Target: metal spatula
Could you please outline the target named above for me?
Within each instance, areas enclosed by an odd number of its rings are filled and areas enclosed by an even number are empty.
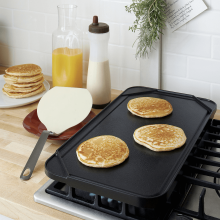
[[[54,87],[45,94],[41,99],[38,105],[37,109],[37,113],[40,121],[46,126],[47,130],[43,131],[22,172],[20,177],[22,180],[26,180],[30,179],[44,145],[49,135],[58,136],[63,132],[71,127],[76,125],[83,121],[87,117],[91,110],[92,106],[92,97],[88,90],[79,88],[61,87]],[[23,174],[26,170],[30,172],[27,176]]]

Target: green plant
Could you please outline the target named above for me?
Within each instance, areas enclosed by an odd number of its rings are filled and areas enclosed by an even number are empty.
[[[146,57],[152,49],[153,47],[153,43],[157,41],[159,39],[160,35],[160,34],[165,27],[166,17],[166,4],[165,0],[132,0],[132,4],[128,6],[126,6],[126,11],[130,13],[132,13],[133,12],[136,17],[135,22],[134,20],[133,26],[129,27],[129,28],[132,32],[139,31],[138,37],[134,43],[138,40],[137,48],[136,53],[136,58],[139,57]]]

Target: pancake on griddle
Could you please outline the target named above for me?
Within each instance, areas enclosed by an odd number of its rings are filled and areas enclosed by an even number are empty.
[[[134,139],[137,143],[146,147],[154,151],[170,151],[180,147],[184,145],[186,141],[186,137],[184,131],[180,128],[175,126],[164,124],[155,124],[153,125],[149,125],[141,127],[135,130],[134,134],[133,135]]]
[[[23,64],[21,65],[17,65],[10,67],[5,70],[6,74],[14,76],[32,76],[40,74],[42,71],[41,67],[35,64]]]
[[[102,135],[104,136],[99,136],[88,140],[79,145],[76,151],[77,156],[79,161],[85,165],[87,166],[99,168],[106,168],[115,166],[123,162],[129,155],[129,150],[125,142],[118,138],[114,136],[108,135]]]
[[[171,104],[167,101],[163,99],[150,97],[139,97],[141,98],[136,98],[129,101],[127,105],[128,110],[133,114],[144,118],[154,118],[163,117],[168,115],[172,113],[173,109]]]

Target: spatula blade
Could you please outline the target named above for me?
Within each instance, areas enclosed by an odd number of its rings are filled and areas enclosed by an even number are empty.
[[[37,112],[39,119],[46,127],[50,131],[59,134],[63,132],[69,128],[78,124],[86,118],[90,112],[92,107],[92,97],[88,90],[80,88],[62,87],[54,87],[43,96],[38,105]]]

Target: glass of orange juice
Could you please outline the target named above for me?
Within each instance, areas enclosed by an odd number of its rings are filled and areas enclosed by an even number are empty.
[[[77,5],[58,5],[58,27],[53,33],[53,41],[52,64],[52,72],[53,86],[73,87],[77,87],[82,88],[83,59],[82,46],[82,33],[76,26],[76,15]]]

